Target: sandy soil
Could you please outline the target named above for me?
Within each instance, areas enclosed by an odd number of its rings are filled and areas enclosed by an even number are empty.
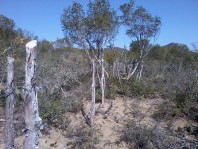
[[[139,99],[132,99],[128,97],[122,97],[118,96],[115,100],[106,100],[106,102],[102,107],[98,102],[96,105],[95,127],[98,131],[96,132],[99,140],[97,145],[95,146],[99,149],[126,149],[127,147],[125,143],[119,144],[115,143],[119,140],[119,134],[116,130],[120,129],[122,125],[125,120],[130,118],[137,122],[142,123],[140,124],[145,125],[148,127],[152,127],[157,123],[151,116],[156,110],[158,105],[162,103],[163,99],[159,98],[151,99],[137,100]],[[64,133],[65,135],[69,129],[61,130],[57,128],[51,127],[47,134],[43,135],[40,139],[40,148],[43,149],[54,149],[52,148],[61,149],[68,148],[67,143],[70,139],[65,137]],[[75,113],[66,113],[66,115],[71,121],[68,128],[74,129],[83,123],[84,123],[84,119],[81,113],[73,114]],[[186,120],[182,119],[178,119],[171,125],[175,130],[179,126],[181,127],[186,125]],[[16,149],[23,149],[23,141],[25,137],[21,136],[15,139]],[[0,148],[2,148],[3,138],[3,123],[5,122],[0,122]],[[86,100],[84,102],[84,108],[86,113],[89,113],[90,105],[90,101]],[[165,123],[162,123],[158,126],[162,128],[168,127]]]

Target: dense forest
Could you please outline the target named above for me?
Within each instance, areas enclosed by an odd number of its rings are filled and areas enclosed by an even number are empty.
[[[45,39],[38,41],[38,37],[29,32],[17,27],[13,19],[0,14],[0,129],[0,148],[6,149],[37,148],[47,149],[52,148],[63,149],[63,148],[86,149],[104,148],[111,149],[141,148],[150,149],[194,149],[198,148],[198,53],[196,50],[198,46],[194,44],[194,51],[190,50],[185,44],[177,43],[173,43],[163,46],[155,44],[159,35],[160,28],[162,23],[160,17],[153,17],[146,9],[141,6],[135,7],[133,0],[120,6],[121,16],[118,16],[116,11],[112,8],[107,0],[90,1],[85,11],[81,4],[75,2],[63,11],[60,21],[62,28],[65,37],[52,42]],[[31,110],[31,104],[27,110],[27,99],[28,93],[26,83],[30,66],[25,63],[31,58],[31,54],[27,57],[27,51],[32,49],[36,54],[31,63],[36,60],[34,75],[31,84],[34,87],[36,102],[38,98],[38,106],[39,120],[42,119],[42,126],[35,130],[36,122],[31,130],[27,121],[27,117],[33,116],[26,112]],[[112,44],[121,25],[127,28],[126,33],[131,40],[130,49],[116,47]],[[9,82],[9,61],[12,57],[14,61],[14,79]],[[36,132],[35,137],[28,137],[29,131]],[[10,121],[13,125],[12,130],[6,130]],[[35,47],[29,47],[27,43],[31,43],[35,41]],[[9,107],[14,107],[14,110],[8,116]],[[11,138],[5,137],[7,134],[12,134]],[[31,143],[31,138],[39,139],[38,143],[34,139]],[[29,138],[29,142],[23,140]]]

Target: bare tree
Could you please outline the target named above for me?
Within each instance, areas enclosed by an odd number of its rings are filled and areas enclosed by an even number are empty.
[[[26,44],[26,55],[25,80],[25,102],[25,121],[26,127],[24,145],[24,149],[38,149],[39,147],[39,138],[40,130],[42,126],[42,121],[40,117],[39,118],[38,105],[37,97],[36,84],[35,80],[36,78],[36,58],[37,42],[38,41],[35,40],[31,41]]]
[[[14,149],[14,133],[13,122],[14,104],[15,101],[14,96],[14,78],[13,80],[14,72],[14,58],[10,57],[7,57],[7,88],[6,95],[7,95],[5,111],[5,142],[4,149]]]

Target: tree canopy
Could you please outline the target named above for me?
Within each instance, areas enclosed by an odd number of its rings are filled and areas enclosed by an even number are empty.
[[[146,9],[141,6],[138,6],[135,10],[134,7],[134,3],[131,1],[130,3],[121,5],[120,8],[120,9],[122,12],[123,13],[122,18],[123,23],[127,28],[126,34],[131,38],[136,38],[134,39],[139,41],[143,40],[150,40],[150,38],[155,37],[159,31],[160,29],[161,21],[160,17],[153,17]]]
[[[116,15],[116,11],[115,11],[111,8],[109,3],[108,0],[97,0],[95,1],[89,1],[88,5],[88,9],[86,13],[85,12],[82,5],[78,3],[74,2],[72,5],[65,9],[62,15],[61,20],[62,27],[65,37],[75,44],[83,48],[87,48],[91,50],[97,57],[98,59],[105,45],[106,47],[110,41],[111,42],[112,40],[115,36],[117,32],[118,26],[118,16]]]

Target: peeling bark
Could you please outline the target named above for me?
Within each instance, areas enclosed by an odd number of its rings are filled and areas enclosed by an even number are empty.
[[[25,123],[26,127],[24,145],[24,149],[38,149],[39,147],[39,138],[40,130],[42,127],[42,121],[40,117],[39,118],[38,105],[36,87],[36,81],[35,83],[36,75],[35,69],[36,71],[36,58],[37,42],[38,41],[34,40],[26,44],[26,58],[25,77],[25,102]]]
[[[6,94],[8,95],[6,100],[5,115],[5,140],[4,149],[14,149],[14,133],[13,122],[14,104],[15,101],[14,96],[14,85],[13,81],[14,73],[14,58],[8,57],[7,58],[7,89]]]

